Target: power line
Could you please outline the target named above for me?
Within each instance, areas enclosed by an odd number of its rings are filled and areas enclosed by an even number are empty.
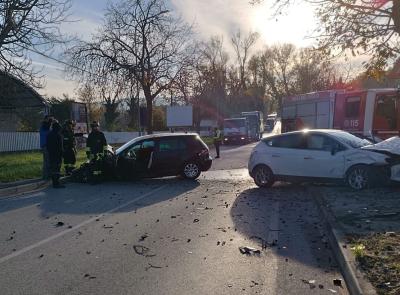
[[[66,62],[58,59],[54,57],[48,55],[35,49],[29,48],[22,45],[19,45],[26,50],[27,50],[42,56],[46,58],[54,61],[69,67],[76,69],[80,71],[85,72],[91,75],[94,75],[101,78],[103,77],[99,75],[100,74],[90,72],[90,71],[83,69],[73,65],[69,64]]]

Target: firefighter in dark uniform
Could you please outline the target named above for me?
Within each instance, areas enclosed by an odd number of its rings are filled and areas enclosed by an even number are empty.
[[[62,163],[63,151],[63,138],[61,133],[62,129],[61,125],[57,122],[52,123],[52,129],[47,136],[47,143],[46,147],[49,155],[49,163],[52,180],[53,186],[55,188],[63,188],[66,186],[61,185],[59,180],[60,178],[60,171]]]
[[[101,162],[106,151],[107,147],[107,142],[104,133],[100,131],[100,126],[98,122],[94,120],[91,125],[92,130],[88,137],[86,145],[87,146],[86,150],[87,158],[94,163],[92,171],[93,176],[98,176],[102,174],[101,167],[102,167]]]
[[[67,120],[64,125],[62,132],[63,138],[63,147],[64,151],[63,152],[64,166],[66,175],[71,175],[73,170],[75,169],[76,159],[76,141],[74,133],[74,129],[75,123],[73,120]]]
[[[87,149],[86,153],[89,159],[92,159],[99,156],[104,153],[107,147],[107,142],[104,133],[100,131],[100,127],[99,122],[95,121],[90,124],[92,125],[91,126],[92,130],[88,137],[86,147],[87,145]]]

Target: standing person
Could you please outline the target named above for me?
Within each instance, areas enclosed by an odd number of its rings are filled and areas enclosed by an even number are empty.
[[[220,158],[220,147],[222,140],[222,134],[220,129],[218,128],[220,127],[215,127],[214,130],[214,134],[213,138],[214,144],[216,150],[216,154],[217,154],[216,158]]]
[[[46,115],[43,120],[39,131],[40,137],[40,146],[42,151],[43,157],[42,176],[43,180],[48,180],[50,177],[49,156],[47,149],[47,137],[50,131],[51,123],[52,118],[50,116]]]
[[[66,120],[62,131],[63,139],[63,151],[64,167],[66,175],[71,175],[73,170],[75,169],[76,159],[76,141],[74,133],[75,122],[72,120]]]
[[[87,140],[86,147],[87,145],[86,153],[89,159],[93,159],[98,157],[97,156],[105,151],[107,147],[107,142],[104,133],[100,131],[100,126],[98,122],[94,120],[91,124],[92,131],[90,133]]]
[[[65,186],[60,184],[60,171],[62,162],[63,152],[63,144],[62,127],[56,120],[52,125],[52,129],[49,133],[47,137],[47,148],[49,155],[49,160],[53,186],[55,188],[64,188]]]

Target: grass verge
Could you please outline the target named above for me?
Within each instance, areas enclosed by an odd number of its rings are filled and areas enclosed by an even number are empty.
[[[42,153],[38,151],[33,151],[31,152],[6,153],[0,154],[0,183],[14,182],[14,181],[30,179],[41,178],[42,174]],[[79,150],[77,157],[77,167],[86,160],[86,155],[84,150]]]
[[[351,238],[350,241],[352,248],[360,267],[366,275],[368,279],[376,289],[379,295],[396,295],[400,294],[400,233],[389,232],[384,234],[380,233],[373,234],[363,237]]]

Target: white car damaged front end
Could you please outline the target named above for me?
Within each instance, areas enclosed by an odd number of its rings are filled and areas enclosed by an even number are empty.
[[[390,168],[390,180],[400,182],[400,138],[397,136],[388,139],[379,143],[363,147],[362,150],[368,151],[372,155],[379,155],[380,159],[383,157],[386,166]],[[376,163],[381,164],[383,161],[377,159]]]

